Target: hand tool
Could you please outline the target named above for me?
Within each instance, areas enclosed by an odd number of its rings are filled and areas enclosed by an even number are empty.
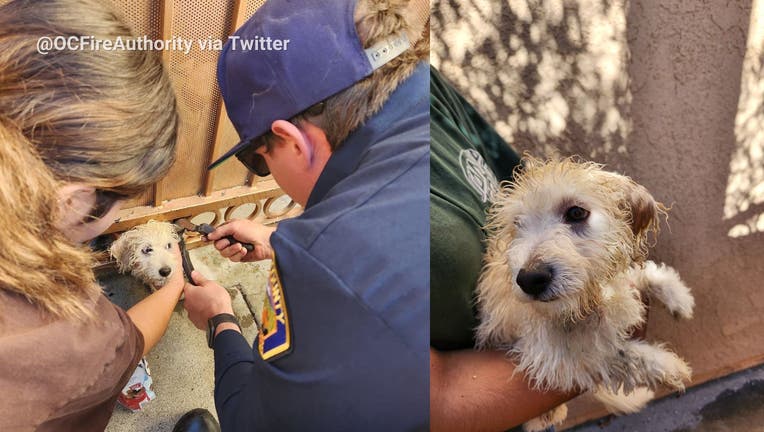
[[[215,231],[215,228],[210,225],[211,224],[203,223],[198,225],[191,223],[187,218],[182,218],[175,221],[175,223],[181,227],[187,230],[196,232],[206,236],[210,234]],[[246,250],[248,254],[254,250],[254,245],[249,243],[243,242],[236,239],[233,235],[230,235],[223,237],[229,241],[229,244],[240,243]]]

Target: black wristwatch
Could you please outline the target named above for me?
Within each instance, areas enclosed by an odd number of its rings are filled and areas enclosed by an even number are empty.
[[[222,313],[212,317],[208,321],[207,335],[208,343],[209,348],[213,348],[214,344],[215,334],[217,326],[222,323],[228,322],[235,323],[239,327],[239,331],[241,331],[240,325],[237,319],[234,315],[227,313]]]

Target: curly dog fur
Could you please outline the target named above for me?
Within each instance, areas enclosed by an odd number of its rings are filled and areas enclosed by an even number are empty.
[[[117,262],[118,270],[123,273],[130,273],[148,285],[154,290],[158,289],[165,285],[174,272],[183,270],[177,268],[172,253],[172,245],[179,243],[178,227],[168,222],[159,222],[151,220],[145,224],[137,226],[122,234],[110,247],[110,252]]]
[[[602,165],[570,159],[542,161],[526,157],[514,183],[505,184],[495,198],[488,219],[488,243],[477,295],[480,323],[476,334],[478,348],[505,349],[517,363],[517,371],[524,373],[535,388],[540,390],[591,391],[614,412],[635,412],[654,396],[652,391],[659,383],[681,391],[690,379],[691,370],[685,362],[663,345],[630,339],[630,333],[645,322],[646,311],[640,295],[644,292],[658,298],[678,317],[691,318],[695,300],[673,268],[647,261],[648,238],[658,233],[659,216],[666,211],[645,188],[624,176],[602,170]],[[526,424],[527,430],[540,430],[565,419],[565,409],[559,408]]]

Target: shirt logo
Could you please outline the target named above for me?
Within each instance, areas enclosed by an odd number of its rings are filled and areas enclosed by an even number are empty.
[[[261,326],[258,338],[258,349],[263,360],[272,360],[283,354],[287,353],[291,348],[291,334],[283,289],[278,271],[275,256],[271,265],[266,295],[263,304],[261,319]]]
[[[480,153],[473,149],[465,149],[460,152],[459,159],[463,174],[466,179],[480,198],[483,203],[489,202],[497,191],[498,193],[498,180],[486,163]]]

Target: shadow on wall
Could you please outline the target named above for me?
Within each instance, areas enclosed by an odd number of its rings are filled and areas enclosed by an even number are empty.
[[[740,94],[735,122],[736,148],[731,157],[729,178],[726,191],[723,218],[731,227],[728,233],[729,237],[742,237],[758,232],[764,232],[764,0],[755,0],[752,7],[745,57],[743,63]]]
[[[630,112],[631,98],[628,68],[629,54],[626,1],[579,0],[574,2],[561,0],[510,0],[499,2],[480,0],[439,0],[433,6],[431,62],[476,104],[481,112],[516,150],[544,156],[577,154],[607,164],[610,169],[622,171],[628,158],[628,136],[632,128]],[[731,156],[723,210],[723,223],[730,237],[742,237],[764,230],[764,0],[754,0],[750,23],[735,125],[735,149]]]
[[[616,163],[627,153],[626,142],[631,127],[628,110],[631,99],[627,72],[628,46],[626,39],[626,13],[624,1],[581,0],[577,2],[509,0],[500,2],[473,0],[466,1],[442,0],[433,7],[432,33],[438,36],[432,38],[431,62],[459,87],[468,89],[468,98],[480,106],[480,112],[494,124],[498,132],[518,150],[528,150],[537,155],[577,154],[606,163]]]

